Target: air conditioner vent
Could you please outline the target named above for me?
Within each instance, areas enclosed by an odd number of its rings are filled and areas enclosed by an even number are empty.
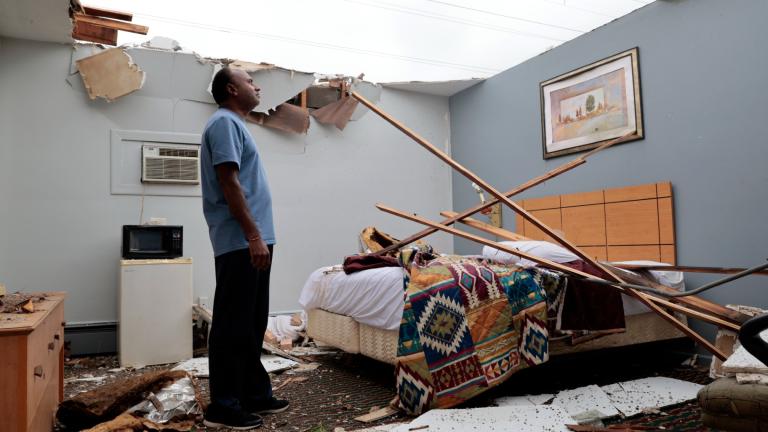
[[[189,145],[168,145],[146,144],[142,148],[142,182],[157,183],[199,184],[199,146]]]

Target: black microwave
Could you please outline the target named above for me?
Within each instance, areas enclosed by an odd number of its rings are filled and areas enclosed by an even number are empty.
[[[183,227],[170,225],[124,225],[122,235],[122,255],[123,259],[164,259],[177,258],[183,256]]]

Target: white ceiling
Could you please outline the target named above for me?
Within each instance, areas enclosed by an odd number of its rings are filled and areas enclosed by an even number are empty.
[[[0,35],[5,37],[61,43],[71,43],[72,23],[69,17],[69,0],[0,0]]]

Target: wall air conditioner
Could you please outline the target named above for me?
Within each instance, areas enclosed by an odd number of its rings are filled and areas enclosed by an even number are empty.
[[[141,180],[145,183],[199,184],[200,180],[199,157],[200,146],[194,145],[151,144],[143,144],[142,149],[142,173]]]

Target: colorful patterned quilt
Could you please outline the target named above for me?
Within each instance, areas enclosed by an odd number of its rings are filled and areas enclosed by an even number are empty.
[[[419,253],[414,256],[406,283],[405,304],[399,335],[396,375],[399,406],[408,413],[416,415],[433,408],[445,408],[457,405],[503,382],[512,374],[527,367],[547,362],[549,335],[547,321],[547,298],[557,298],[563,284],[562,277],[543,269],[511,266],[460,256],[436,257],[426,253]]]

